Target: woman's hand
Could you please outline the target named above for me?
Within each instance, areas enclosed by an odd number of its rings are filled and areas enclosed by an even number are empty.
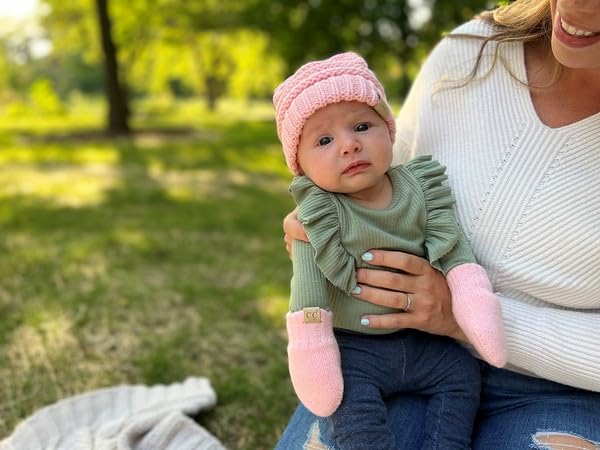
[[[302,240],[308,242],[308,238],[304,230],[302,223],[298,220],[297,211],[297,207],[285,217],[283,221],[283,227],[285,235],[284,240],[286,244],[286,250],[290,259],[292,254],[292,242],[294,239],[298,240]]]
[[[408,294],[411,296],[410,307],[406,312],[364,316],[363,319],[368,319],[368,328],[411,328],[438,335],[445,335],[461,341],[468,342],[452,313],[451,295],[444,276],[430,265],[427,260],[410,254],[395,251],[371,250],[373,258],[367,262],[373,265],[398,269],[405,273],[398,273],[369,269],[357,269],[357,279],[360,290],[356,297],[376,304],[404,310],[409,305]]]

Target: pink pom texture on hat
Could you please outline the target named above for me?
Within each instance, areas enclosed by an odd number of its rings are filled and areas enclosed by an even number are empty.
[[[273,101],[275,107],[278,136],[282,143],[287,165],[296,176],[302,173],[297,160],[297,151],[301,133],[307,119],[318,110],[330,104],[346,101],[359,101],[369,105],[386,121],[392,142],[395,140],[395,120],[387,101],[383,87],[364,59],[355,53],[348,52],[332,56],[325,60],[309,62],[301,67],[275,90]]]

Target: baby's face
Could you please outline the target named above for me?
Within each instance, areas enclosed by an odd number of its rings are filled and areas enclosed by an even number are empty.
[[[300,139],[298,150],[298,161],[303,172],[318,186],[327,191],[348,194],[354,194],[376,187],[381,181],[390,166],[392,158],[392,143],[386,122],[367,104],[354,101],[330,104],[314,113],[305,123]]]

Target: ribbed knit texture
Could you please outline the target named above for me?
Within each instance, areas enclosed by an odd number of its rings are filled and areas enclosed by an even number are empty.
[[[321,310],[319,323],[304,323],[304,315],[302,311],[287,313],[286,322],[289,341],[287,349],[290,375],[294,389],[300,400],[307,408],[315,414],[323,417],[330,416],[338,407],[342,401],[343,391],[343,380],[339,347],[333,333],[332,320],[332,313]]]
[[[491,364],[497,367],[503,367],[506,363],[507,356],[505,335],[499,301],[495,294],[485,271],[479,264],[462,264],[449,271],[446,277],[452,296],[452,308],[455,319],[470,343],[474,346],[481,357]]]
[[[386,334],[397,330],[368,328],[360,325],[361,317],[366,314],[383,314],[399,310],[375,305],[352,296],[350,292],[356,285],[356,267],[378,268],[362,261],[361,255],[371,249],[393,249],[428,258],[434,266],[445,273],[457,265],[475,262],[473,254],[460,231],[452,210],[453,199],[448,188],[442,184],[446,177],[442,166],[426,157],[421,157],[404,166],[398,166],[388,172],[393,188],[393,199],[386,209],[370,209],[353,202],[344,195],[331,193],[321,189],[306,177],[295,177],[290,189],[298,205],[299,216],[310,239],[310,243],[295,243],[292,251],[294,272],[291,285],[290,311],[298,311],[308,306],[332,310],[334,327],[371,334]]]
[[[387,102],[384,89],[374,73],[369,69],[365,60],[355,53],[348,52],[335,55],[324,60],[310,62],[304,65],[277,87],[273,97],[278,135],[281,141],[288,166],[295,175],[302,174],[297,159],[297,150],[303,128],[306,120],[318,110],[330,104],[346,101],[357,101],[371,106],[386,121],[392,142],[395,140],[395,118]]]
[[[481,44],[475,39],[446,38],[437,46],[423,66],[397,120],[396,162],[405,161],[419,154],[430,153],[448,167],[449,183],[456,198],[457,216],[479,262],[486,270],[501,301],[508,344],[509,368],[578,387],[600,391],[600,201],[600,113],[564,127],[552,129],[540,122],[532,103],[528,89],[512,78],[504,67],[498,65],[488,77],[457,89],[445,89],[439,80],[460,79],[470,71]],[[511,63],[511,69],[522,81],[526,80],[522,42],[500,45],[500,58]],[[491,31],[489,25],[474,20],[459,28],[458,32],[488,35]],[[489,44],[480,74],[488,70],[494,45]]]
[[[206,378],[188,378],[185,382],[170,385],[144,386],[121,386],[94,391],[59,401],[38,411],[18,425],[13,434],[0,443],[0,450],[218,450],[225,450],[218,440],[192,420],[186,416],[210,409],[216,404],[216,394]]]

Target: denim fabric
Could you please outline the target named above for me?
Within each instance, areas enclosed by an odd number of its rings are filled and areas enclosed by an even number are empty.
[[[397,448],[396,438],[388,420],[384,399],[399,393],[413,393],[426,400],[426,410],[424,414],[425,444],[427,448],[448,450],[469,448],[472,428],[479,403],[480,383],[480,368],[477,360],[462,347],[449,338],[431,335],[415,330],[405,330],[385,335],[368,335],[336,330],[335,334],[340,350],[344,383],[344,398],[339,408],[329,419],[330,434],[340,449],[348,450],[392,450]],[[410,439],[405,429],[402,440]],[[418,435],[423,435],[420,429]]]
[[[585,391],[545,380],[491,367],[480,360],[482,383],[480,406],[473,431],[472,450],[510,450],[529,449],[548,450],[556,448],[600,448],[600,393]],[[401,394],[386,400],[389,426],[395,436],[397,449],[426,449],[425,436],[427,403],[423,397],[415,394]],[[331,437],[331,427],[328,420],[316,417],[300,405],[296,410],[276,448],[280,450],[314,449],[321,448],[332,450],[338,449]],[[544,436],[575,437],[580,439],[581,446],[573,445],[553,446],[542,442]],[[309,439],[313,440],[314,446],[307,445]],[[590,446],[584,446],[588,441]]]

